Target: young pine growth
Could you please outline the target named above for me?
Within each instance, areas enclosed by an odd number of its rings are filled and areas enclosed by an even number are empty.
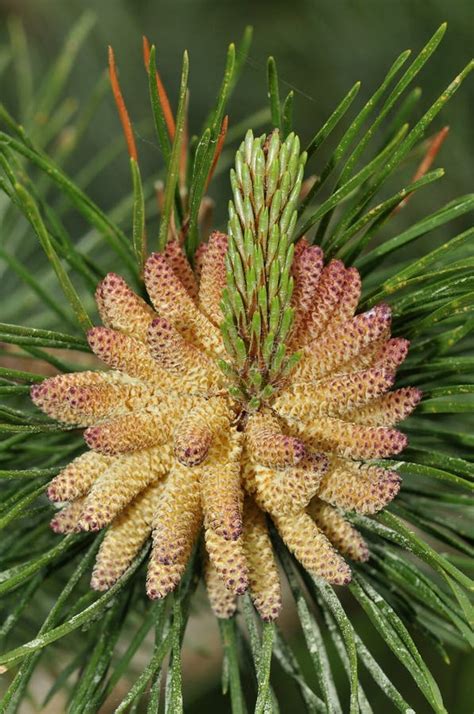
[[[240,687],[237,629],[245,628],[256,671],[256,713],[279,707],[269,679],[272,650],[282,666],[277,676],[294,678],[308,711],[367,711],[369,689],[359,687],[358,665],[365,668],[398,712],[419,711],[418,701],[409,705],[365,643],[363,619],[344,607],[330,585],[344,585],[344,602],[353,596],[435,712],[446,712],[438,686],[409,633],[419,628],[447,661],[444,645],[472,645],[468,539],[473,474],[470,435],[459,416],[472,409],[472,227],[450,238],[454,221],[464,220],[474,206],[473,195],[461,196],[399,232],[393,216],[444,172],[431,169],[448,129],[429,134],[431,123],[474,66],[471,61],[418,119],[419,88],[410,88],[447,29],[442,25],[406,67],[410,52],[402,52],[359,112],[348,118],[361,83],[356,83],[310,140],[306,151],[318,178],[307,192],[301,188],[307,156],[292,130],[293,92],[281,103],[275,59],[268,59],[269,113],[246,120],[245,129],[271,117],[273,130],[257,139],[250,130],[234,155],[227,232],[211,232],[213,201],[206,194],[218,163],[222,166],[234,127],[228,102],[249,50],[251,31],[248,27],[238,47],[229,46],[218,100],[197,138],[187,139],[188,58],[185,52],[175,117],[156,66],[156,50],[143,40],[153,117],[167,178],[153,190],[149,181],[142,182],[132,120],[122,95],[113,52],[109,51],[110,79],[131,159],[134,207],[124,231],[61,167],[73,145],[60,144],[54,160],[46,154],[50,127],[59,127],[53,93],[35,92],[25,104],[38,110],[41,126],[26,115],[18,122],[1,106],[1,184],[5,291],[19,283],[4,304],[0,396],[25,410],[2,404],[2,486],[0,599],[8,615],[0,629],[0,640],[12,639],[0,656],[0,671],[15,669],[1,711],[19,708],[41,650],[68,635],[68,654],[48,697],[67,681],[69,711],[99,710],[122,678],[137,647],[155,630],[154,653],[116,710],[135,709],[149,689],[149,710],[160,709],[161,667],[166,658],[165,709],[183,711],[180,651],[197,576],[203,573],[212,608],[219,617],[232,710],[242,711],[245,696]],[[292,650],[274,624],[282,605],[279,564],[287,577],[316,677],[307,681]],[[104,241],[90,253],[68,228],[74,225],[65,197]],[[86,15],[70,36],[56,66],[64,72],[91,23]],[[79,276],[95,294],[101,325],[95,326],[74,284]],[[63,332],[64,324],[87,331],[88,345],[105,367],[68,356],[89,349],[83,338]],[[38,276],[28,268],[35,233],[49,260]],[[148,254],[154,234],[145,211],[158,198],[161,217],[156,253]],[[324,166],[319,148],[342,128],[341,137]],[[246,598],[239,618],[234,618],[241,595],[247,591],[265,624],[260,627]],[[71,309],[48,293],[54,273]],[[403,176],[394,195],[380,197],[386,181]],[[425,238],[430,252],[415,259],[412,241]],[[395,426],[412,412],[421,398],[425,399],[405,427],[411,442]],[[83,576],[94,561],[91,584],[99,593],[84,592]],[[338,692],[342,668],[350,681],[349,698]],[[46,491],[54,509],[51,532],[44,514],[53,508],[42,500]],[[36,406],[61,424],[53,423],[30,407],[29,392]],[[83,453],[74,427],[83,429],[87,450]],[[33,626],[30,640],[18,647],[15,641]],[[74,126],[80,137],[85,116],[80,113]],[[49,349],[71,349],[66,360]],[[122,275],[130,276],[141,295],[130,288]],[[145,561],[148,603],[142,595]],[[367,286],[361,302],[361,271]],[[445,236],[436,247],[436,228]]]
[[[119,275],[110,274],[98,285],[96,300],[104,326],[92,328],[87,335],[91,349],[111,370],[60,375],[31,388],[32,401],[51,417],[86,428],[84,436],[89,449],[52,480],[48,493],[52,501],[69,502],[53,519],[52,528],[59,533],[108,529],[97,556],[91,586],[102,591],[117,581],[151,534],[153,542],[148,569],[147,592],[152,599],[166,596],[179,582],[203,525],[208,561],[205,571],[211,603],[218,617],[228,617],[235,611],[236,597],[249,589],[261,617],[274,620],[281,607],[279,579],[265,514],[269,515],[289,549],[309,572],[335,584],[348,584],[352,573],[344,555],[363,562],[369,555],[364,540],[343,515],[346,510],[370,515],[382,509],[397,494],[401,480],[396,472],[369,463],[401,452],[407,438],[392,427],[414,409],[422,393],[409,387],[390,392],[396,369],[406,357],[408,342],[390,338],[390,309],[384,304],[356,316],[361,287],[359,272],[334,259],[325,266],[321,249],[302,240],[291,244],[306,157],[293,133],[282,143],[277,130],[268,136],[255,139],[250,131],[238,151],[231,181],[234,199],[229,208],[229,237],[216,231],[199,251],[200,273],[193,272],[178,241],[170,241],[163,253],[153,253],[145,263],[144,281],[153,307],[136,295]]]
[[[227,286],[223,292],[222,306],[223,318],[221,328],[225,344],[235,368],[225,362],[221,367],[235,382],[231,392],[251,409],[257,408],[274,393],[274,388],[297,360],[297,354],[289,360],[286,343],[293,325],[294,310],[291,304],[294,282],[291,272],[294,253],[294,247],[291,241],[297,219],[297,208],[306,160],[306,153],[300,153],[300,139],[292,132],[283,143],[277,129],[267,137],[255,138],[250,130],[236,153],[235,168],[231,170],[231,184],[234,200],[229,202],[228,249],[226,259]]]

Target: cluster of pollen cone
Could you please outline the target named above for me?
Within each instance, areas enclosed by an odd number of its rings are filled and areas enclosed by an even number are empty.
[[[269,531],[271,522],[288,548],[308,572],[340,586],[349,582],[352,574],[347,560],[364,561],[369,556],[365,541],[345,517],[345,511],[373,515],[391,501],[399,490],[399,475],[372,462],[401,452],[407,439],[393,426],[411,413],[421,396],[416,388],[391,389],[396,369],[407,356],[408,341],[390,336],[390,309],[384,304],[356,315],[361,286],[358,272],[335,259],[325,264],[322,250],[301,238],[291,249],[291,278],[288,293],[293,325],[284,338],[288,355],[299,351],[299,357],[250,408],[229,386],[229,373],[221,365],[233,361],[221,332],[223,290],[229,290],[229,236],[216,231],[198,250],[192,270],[179,241],[170,241],[163,252],[151,254],[145,265],[144,280],[151,305],[133,292],[119,275],[109,273],[97,288],[96,299],[102,323],[87,333],[91,350],[110,369],[59,375],[31,388],[33,402],[50,416],[65,423],[85,427],[84,438],[89,450],[75,459],[50,482],[48,497],[61,505],[50,525],[58,533],[106,529],[92,575],[92,588],[107,590],[125,571],[145,542],[151,538],[146,587],[149,598],[163,598],[178,585],[199,535],[204,532],[205,578],[211,605],[219,618],[233,615],[237,597],[248,589],[259,614],[266,620],[277,618],[281,605],[280,580]],[[256,139],[259,159],[269,162],[268,144]],[[263,201],[268,209],[279,189],[278,179]],[[285,194],[271,220],[278,225],[285,207]],[[233,203],[243,227],[250,210],[244,216]],[[246,161],[252,170],[251,147]],[[279,166],[280,183],[286,168]],[[242,363],[234,371],[244,373]]]

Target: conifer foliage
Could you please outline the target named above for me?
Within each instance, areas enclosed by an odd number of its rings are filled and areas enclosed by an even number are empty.
[[[423,114],[412,84],[447,29],[442,25],[414,59],[402,52],[361,110],[348,117],[361,84],[356,83],[310,140],[303,143],[293,125],[293,94],[281,102],[276,60],[268,59],[269,109],[233,128],[231,96],[250,48],[251,30],[229,48],[217,100],[197,137],[187,138],[189,60],[184,53],[177,110],[173,112],[156,65],[156,50],[143,40],[153,123],[162,157],[161,181],[142,179],[131,112],[127,109],[112,48],[109,52],[109,76],[131,162],[130,196],[117,195],[117,207],[106,213],[91,199],[87,183],[101,172],[108,155],[94,157],[78,176],[70,176],[68,163],[107,85],[100,78],[88,104],[72,116],[60,99],[76,54],[81,52],[94,21],[87,13],[67,38],[62,55],[38,89],[28,79],[26,42],[21,25],[12,24],[12,60],[19,69],[20,117],[0,106],[1,259],[11,290],[0,325],[0,459],[0,604],[5,616],[0,627],[0,669],[7,684],[0,712],[20,712],[36,668],[64,658],[64,666],[46,700],[62,691],[69,712],[98,712],[124,676],[129,689],[115,710],[183,711],[181,655],[191,605],[199,618],[201,581],[218,621],[223,645],[223,686],[232,712],[279,712],[272,681],[272,663],[299,688],[301,712],[372,712],[359,675],[363,668],[398,712],[412,711],[404,686],[380,665],[354,624],[363,613],[436,713],[445,711],[442,694],[413,638],[420,636],[446,660],[446,647],[472,648],[472,520],[474,472],[467,418],[473,407],[473,228],[456,234],[456,221],[473,210],[474,196],[465,195],[424,216],[418,191],[444,175],[432,166],[448,132],[430,126],[473,67],[471,61]],[[215,231],[210,196],[215,170],[230,172],[228,224]],[[305,674],[278,617],[282,608],[295,608],[313,672]],[[393,218],[409,200],[418,201],[419,221],[397,233]],[[330,645],[347,677],[347,695],[336,686]],[[326,165],[321,163],[319,148],[346,125]],[[82,237],[71,232],[77,214],[89,227]],[[155,237],[149,219],[158,199],[160,224]],[[134,654],[149,651],[147,664],[136,671]],[[256,673],[251,686],[243,686],[242,671]],[[430,240],[437,228],[445,238],[437,248]],[[281,598],[285,580],[292,595]],[[36,268],[38,247],[45,255]],[[154,632],[151,652],[145,641]]]

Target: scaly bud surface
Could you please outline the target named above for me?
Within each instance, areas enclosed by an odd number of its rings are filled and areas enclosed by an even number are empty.
[[[231,185],[234,199],[229,203],[228,246],[226,259],[227,287],[223,293],[222,308],[224,319],[222,326],[225,343],[234,371],[233,375],[238,394],[250,410],[255,410],[274,393],[275,388],[288,369],[289,361],[287,345],[294,321],[294,308],[291,303],[294,286],[292,271],[294,248],[291,240],[297,218],[297,205],[303,179],[306,154],[301,152],[299,139],[293,132],[282,142],[277,129],[271,135],[255,138],[250,130],[236,153],[235,169],[231,169]]]

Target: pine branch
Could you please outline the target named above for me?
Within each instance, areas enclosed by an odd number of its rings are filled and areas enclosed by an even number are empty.
[[[472,229],[460,230],[454,222],[467,217],[474,207],[473,195],[460,196],[426,216],[422,199],[444,170],[430,167],[446,131],[424,140],[432,124],[474,66],[471,61],[411,128],[407,124],[421,100],[421,90],[411,85],[444,36],[443,24],[402,74],[409,52],[401,53],[361,110],[349,118],[361,84],[356,82],[302,152],[293,128],[297,104],[291,91],[282,102],[275,59],[268,59],[269,106],[227,130],[232,94],[249,52],[251,29],[247,28],[238,46],[230,45],[217,98],[196,140],[186,141],[188,60],[185,54],[176,119],[172,114],[157,66],[154,46],[145,53],[153,120],[162,156],[163,202],[160,211],[159,247],[180,239],[197,269],[200,247],[206,238],[203,215],[212,179],[232,164],[227,284],[222,303],[226,357],[219,366],[233,384],[232,395],[255,413],[292,370],[299,358],[286,350],[294,321],[292,302],[294,244],[301,235],[324,246],[326,259],[333,257],[360,270],[364,289],[360,312],[387,300],[392,307],[394,333],[411,338],[410,356],[400,368],[396,388],[418,385],[424,393],[420,406],[403,427],[411,442],[401,456],[372,463],[405,477],[401,493],[389,509],[373,517],[350,512],[348,518],[363,534],[371,557],[367,563],[352,563],[351,601],[297,564],[277,535],[274,540],[300,626],[298,655],[276,624],[262,623],[247,597],[243,605],[244,618],[219,619],[224,656],[223,683],[232,712],[279,711],[273,661],[281,665],[277,675],[297,686],[303,708],[310,712],[371,711],[371,688],[359,680],[362,667],[399,712],[411,711],[404,690],[371,651],[349,602],[357,604],[435,712],[446,712],[441,691],[424,658],[429,646],[446,660],[452,647],[464,650],[474,644],[471,567],[474,472],[472,463],[473,357],[474,299]],[[28,57],[28,38],[19,22],[10,23],[11,48],[0,62],[0,71],[12,60],[18,87],[20,118],[0,107],[1,226],[0,268],[5,291],[0,337],[0,410],[0,514],[1,544],[0,602],[7,615],[0,630],[0,666],[10,681],[0,712],[19,711],[41,657],[65,658],[44,705],[59,691],[68,692],[70,712],[94,711],[106,704],[122,677],[129,687],[116,711],[148,705],[148,711],[157,711],[163,693],[166,711],[184,711],[181,653],[192,600],[201,572],[200,554],[195,550],[176,594],[154,604],[142,595],[147,544],[112,588],[97,596],[86,583],[102,537],[71,534],[59,540],[47,527],[54,510],[44,496],[49,482],[84,446],[74,427],[43,418],[30,401],[29,390],[51,374],[95,370],[86,340],[77,334],[93,325],[95,285],[111,268],[131,276],[140,287],[147,253],[146,230],[155,213],[154,177],[142,177],[133,132],[114,70],[112,76],[131,156],[131,186],[108,213],[95,202],[90,183],[123,149],[123,137],[114,139],[75,175],[66,168],[107,88],[100,76],[79,112],[69,96],[69,76],[94,22],[86,13],[66,40],[63,51],[39,86]],[[411,195],[418,218],[413,225],[397,231],[393,217]],[[132,682],[133,659],[153,630],[156,638],[145,665]],[[342,126],[342,135],[326,164],[319,168],[320,149]],[[74,212],[88,225],[83,235],[74,237],[69,228]],[[315,163],[318,179],[302,184],[306,159]],[[432,248],[432,236],[438,228],[455,236]],[[339,689],[340,669],[351,691],[347,702]],[[48,263],[38,266],[35,232]],[[279,130],[255,139],[252,131],[260,126]],[[250,670],[256,689],[252,700],[245,685]],[[411,180],[402,177],[413,162],[418,168]],[[388,179],[397,183],[388,196],[382,192]],[[67,125],[71,142],[60,140]],[[298,662],[303,646],[306,662]]]

